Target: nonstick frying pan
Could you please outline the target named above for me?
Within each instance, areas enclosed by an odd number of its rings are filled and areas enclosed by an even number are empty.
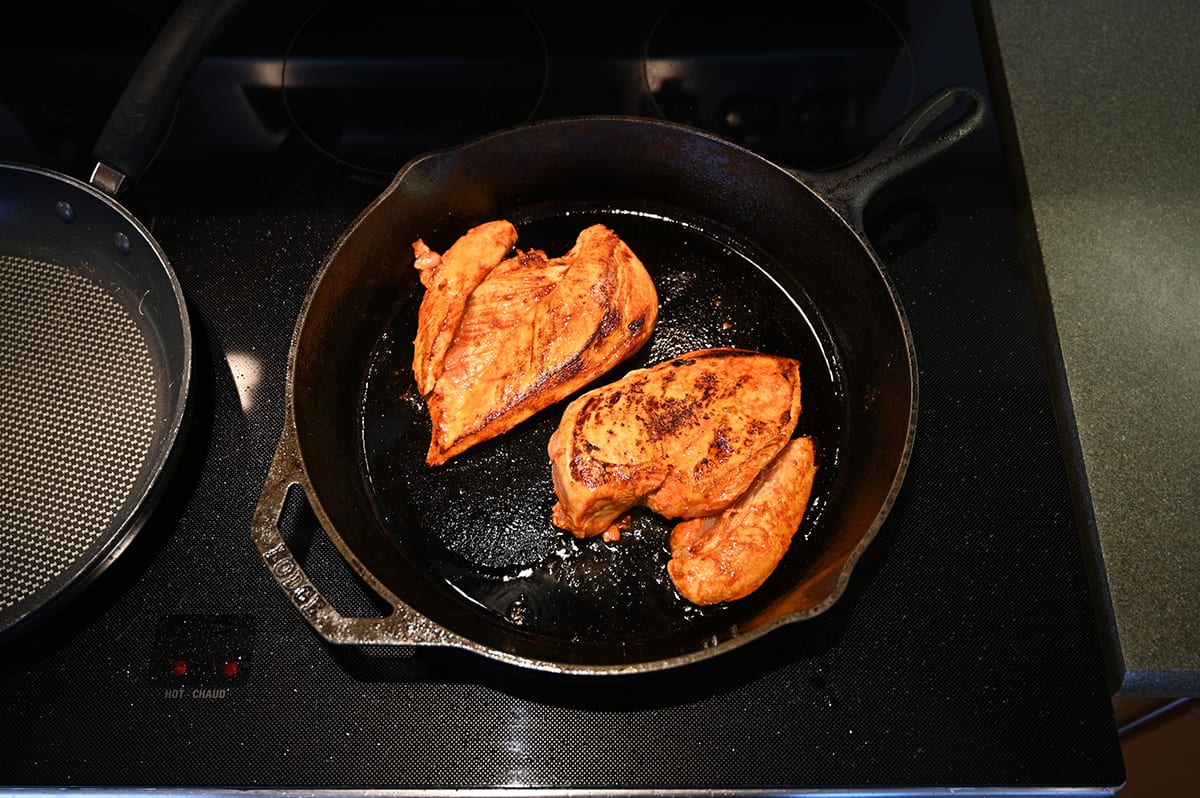
[[[189,410],[192,340],[184,297],[166,255],[148,230],[114,199],[122,184],[139,176],[156,153],[171,123],[176,99],[197,62],[242,2],[184,2],[166,23],[124,91],[94,149],[97,165],[89,183],[34,166],[0,163],[0,635],[7,636],[50,614],[98,577],[125,551],[149,516],[176,461]]]
[[[901,485],[916,427],[917,373],[908,326],[888,276],[865,239],[861,211],[879,185],[941,152],[978,128],[984,115],[983,100],[971,89],[948,89],[930,98],[869,155],[846,170],[817,176],[792,172],[707,132],[660,121],[625,117],[563,118],[515,128],[411,161],[336,242],[308,292],[291,345],[283,432],[253,522],[254,540],[277,583],[318,633],[333,644],[451,645],[518,666],[571,674],[622,674],[664,669],[718,655],[784,624],[815,617],[839,599],[853,567],[882,524]],[[798,431],[815,437],[820,469],[808,513],[785,559],[762,588],[743,600],[701,609],[680,599],[665,574],[667,522],[650,513],[635,513],[618,543],[574,540],[549,522],[554,498],[545,446],[563,407],[551,407],[508,433],[431,470],[423,464],[430,426],[411,374],[412,341],[420,295],[410,244],[419,237],[439,252],[473,225],[497,217],[515,222],[520,246],[564,253],[580,229],[598,220],[616,229],[648,267],[660,294],[660,322],[645,349],[602,379],[706,346],[737,346],[800,358],[805,403]],[[340,554],[388,607],[380,617],[352,617],[337,610],[307,576],[283,533],[285,510],[301,493]]]

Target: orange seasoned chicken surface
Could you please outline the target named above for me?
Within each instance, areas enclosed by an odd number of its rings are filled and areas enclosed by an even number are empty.
[[[717,515],[682,522],[673,529],[669,541],[672,559],[667,564],[668,573],[680,594],[695,605],[708,605],[743,598],[761,586],[783,558],[804,516],[817,470],[812,440],[806,437],[792,440],[734,503]]]
[[[476,226],[440,256],[419,240],[414,245],[415,263],[426,291],[419,311],[413,366],[418,388],[426,402],[433,427],[426,463],[438,466],[472,446],[506,432],[530,416],[587,385],[636,352],[650,336],[657,321],[658,299],[654,284],[641,261],[613,230],[598,224],[582,230],[571,250],[557,258],[538,250],[510,252],[517,239],[515,228],[505,220]]]
[[[517,239],[517,231],[508,221],[494,221],[475,227],[442,254],[434,253],[421,239],[414,243],[415,266],[426,289],[419,312],[419,320],[414,345],[414,372],[419,393],[426,395],[433,390],[447,351],[453,341],[471,295],[492,270],[510,253]]]
[[[799,363],[794,359],[738,349],[702,349],[645,369],[634,370],[620,380],[583,394],[567,407],[548,447],[557,502],[553,510],[553,523],[581,538],[605,532],[630,508],[641,504],[668,518],[696,518],[718,514],[741,496],[790,439],[802,409]]]

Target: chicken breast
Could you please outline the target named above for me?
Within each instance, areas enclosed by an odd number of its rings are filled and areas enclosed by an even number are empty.
[[[599,224],[584,229],[564,256],[550,259],[541,249],[505,256],[517,237],[509,222],[494,222],[474,228],[440,257],[419,241],[413,247],[427,289],[420,308],[413,367],[434,428],[426,463],[437,466],[476,444],[502,434],[539,411],[587,385],[636,352],[651,335],[658,317],[658,292],[643,264],[613,230]]]
[[[700,350],[629,374],[622,379],[582,395],[567,407],[548,447],[557,502],[553,510],[553,523],[581,538],[605,532],[629,509],[639,504],[670,518],[693,518],[717,514],[736,500],[789,441],[802,409],[799,364],[795,359],[729,348]]]
[[[500,264],[516,243],[517,233],[512,224],[503,220],[486,223],[471,229],[443,254],[434,253],[421,239],[414,243],[415,266],[426,289],[419,312],[419,320],[414,345],[414,373],[419,392],[424,396],[432,391],[448,350],[456,333],[470,296],[491,270]]]
[[[696,605],[708,605],[743,598],[759,588],[781,561],[806,512],[817,468],[812,439],[804,437],[792,440],[734,503],[717,515],[685,521],[674,527],[669,542],[672,558],[666,567],[680,595]]]

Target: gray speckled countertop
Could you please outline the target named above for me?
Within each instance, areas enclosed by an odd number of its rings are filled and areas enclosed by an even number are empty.
[[[1024,212],[1031,269],[1044,271],[1045,306],[1057,335],[1069,452],[1078,471],[1084,530],[1095,553],[1097,595],[1108,611],[1115,687],[1119,694],[1163,695],[1200,694],[1200,8],[1185,0],[1041,2],[993,0],[980,10],[981,31],[999,104],[1007,91],[1008,107],[996,109],[1010,145],[1018,187],[1026,192]]]

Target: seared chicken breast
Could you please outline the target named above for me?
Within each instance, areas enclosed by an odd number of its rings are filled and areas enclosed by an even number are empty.
[[[667,566],[668,572],[680,595],[696,605],[708,605],[743,598],[761,586],[783,558],[805,514],[817,468],[812,440],[806,437],[791,440],[735,502],[717,515],[684,521],[673,528],[669,543],[672,557]]]
[[[478,443],[500,435],[541,410],[580,389],[635,353],[649,337],[657,321],[659,296],[642,262],[613,230],[599,224],[584,229],[565,256],[550,258],[542,250],[519,251],[507,258],[517,233],[509,222],[499,221],[475,227],[440,256],[418,240],[413,248],[426,292],[419,311],[413,369],[432,420],[432,435],[426,462],[437,466]]]
[[[557,502],[553,510],[553,523],[581,538],[605,532],[630,508],[640,504],[668,518],[696,518],[718,514],[742,495],[791,438],[802,408],[799,363],[794,359],[738,349],[698,350],[646,369],[634,370],[620,380],[583,394],[567,407],[548,447]]]
[[[474,227],[441,255],[433,251],[421,239],[414,243],[414,265],[426,290],[420,307],[417,331],[414,343],[414,373],[419,392],[424,396],[431,392],[442,367],[446,353],[454,338],[471,294],[490,272],[508,255],[517,241],[517,232],[511,223],[501,220]]]

